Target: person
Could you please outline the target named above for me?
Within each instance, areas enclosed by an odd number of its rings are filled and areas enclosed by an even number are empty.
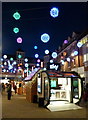
[[[12,94],[11,88],[11,84],[9,82],[7,89],[8,96],[8,100],[11,100],[11,92]]]
[[[5,85],[6,84],[2,83],[2,95],[3,93],[4,91],[5,93]]]
[[[17,87],[18,86],[14,85],[15,95],[17,92]]]
[[[88,84],[87,82],[85,89],[84,88],[83,98],[84,102],[87,102],[88,100]]]

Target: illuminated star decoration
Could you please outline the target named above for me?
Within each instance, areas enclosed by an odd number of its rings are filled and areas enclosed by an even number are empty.
[[[55,18],[58,17],[59,13],[59,9],[55,7],[53,7],[50,11],[50,15]]]
[[[46,43],[50,40],[50,36],[46,33],[45,33],[41,35],[41,41],[45,43]]]

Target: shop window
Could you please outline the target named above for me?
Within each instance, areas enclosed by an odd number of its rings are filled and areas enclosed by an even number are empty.
[[[74,78],[73,83],[73,98],[78,99],[79,97],[79,92],[78,79],[76,78]]]

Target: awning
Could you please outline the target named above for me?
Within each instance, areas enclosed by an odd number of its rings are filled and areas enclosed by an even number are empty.
[[[32,80],[33,76],[41,69],[39,68],[35,69],[33,69],[35,70],[31,72],[23,81],[28,81]]]

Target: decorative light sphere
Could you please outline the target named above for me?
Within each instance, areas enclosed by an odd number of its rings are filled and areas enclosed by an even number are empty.
[[[38,62],[36,65],[37,67],[40,66]]]
[[[26,57],[24,61],[27,62],[28,62],[28,59]]]
[[[38,58],[40,56],[37,54],[35,54],[35,58]]]
[[[56,58],[57,57],[57,53],[55,52],[53,52],[52,55],[53,58]]]
[[[13,61],[13,58],[11,56],[10,60]]]
[[[78,42],[77,45],[79,48],[82,47],[83,44],[80,42]]]
[[[28,71],[25,69],[24,72],[25,73]]]
[[[17,43],[22,43],[22,38],[20,37],[17,38]]]
[[[7,57],[7,55],[3,55],[3,58],[6,59]]]
[[[53,60],[50,60],[50,63],[53,63]]]
[[[78,51],[74,51],[74,55],[78,55]]]
[[[49,50],[45,50],[45,54],[49,54]]]
[[[64,44],[67,44],[68,42],[68,40],[64,40]]]
[[[39,47],[35,46],[34,45],[34,49],[37,49]]]
[[[50,11],[50,15],[55,18],[58,17],[59,13],[59,9],[55,7],[53,7]]]
[[[4,62],[4,65],[7,65],[7,62]]]
[[[70,58],[67,58],[67,61],[70,62]]]
[[[3,60],[3,58],[0,59],[2,62]]]
[[[14,61],[13,64],[16,65],[16,61]]]
[[[40,59],[38,59],[37,61],[39,64],[40,60]]]
[[[41,38],[42,42],[46,43],[50,40],[50,36],[46,33],[45,32],[42,36],[41,34]]]
[[[15,27],[16,28],[13,28],[14,33],[18,33],[19,32],[19,28]]]
[[[20,15],[18,12],[15,12],[13,15],[13,17],[17,20],[19,20],[21,16]]]
[[[19,59],[22,58],[22,55],[19,54],[18,57]]]
[[[25,63],[25,67],[28,67],[28,63]]]
[[[10,64],[8,69],[10,70],[13,69],[13,66],[11,65]]]
[[[64,66],[64,60],[61,60],[61,62]]]

